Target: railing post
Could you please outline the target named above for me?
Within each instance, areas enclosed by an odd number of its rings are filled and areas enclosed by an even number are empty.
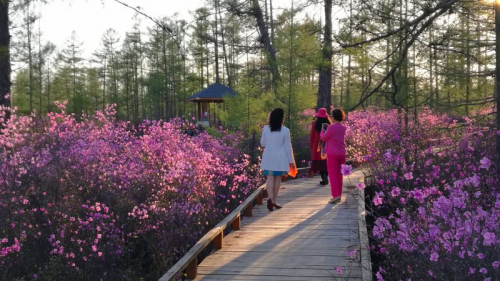
[[[223,243],[223,231],[222,231],[214,238],[213,243],[215,249],[222,249]]]
[[[256,199],[255,203],[260,205],[263,204],[263,192],[261,192],[261,194],[260,192],[256,198]]]
[[[240,230],[241,228],[241,216],[239,215],[232,221],[231,226],[232,230],[237,231],[235,230]]]
[[[253,216],[253,207],[251,203],[245,208],[244,213],[244,214],[246,217],[250,217]]]
[[[197,276],[197,270],[198,262],[197,258],[194,258],[189,264],[186,269],[187,277],[189,279],[195,279]]]

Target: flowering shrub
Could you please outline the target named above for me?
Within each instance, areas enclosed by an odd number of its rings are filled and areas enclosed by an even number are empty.
[[[435,114],[426,109],[419,114],[418,125],[409,119],[407,129],[396,111],[381,112],[371,109],[364,112],[351,113],[348,122],[350,132],[350,152],[360,161],[364,162],[367,169],[374,177],[369,187],[374,196],[368,204],[376,219],[370,235],[373,242],[371,247],[372,253],[383,258],[375,269],[378,280],[474,280],[498,280],[500,276],[500,183],[496,168],[494,150],[496,131],[491,123],[474,124],[466,118],[460,123],[444,115]],[[364,184],[357,187],[363,190]]]
[[[62,113],[50,113],[46,120],[17,116],[14,109],[11,119],[6,123],[0,135],[0,280],[118,280],[157,279],[210,228],[245,199],[261,180],[257,175],[257,168],[249,164],[248,157],[235,148],[239,137],[224,134],[220,137],[213,137],[205,133],[189,136],[183,130],[194,129],[188,122],[179,120],[169,122],[148,121],[131,130],[129,124],[115,121],[113,107],[79,121],[64,111],[64,104],[58,104]]]

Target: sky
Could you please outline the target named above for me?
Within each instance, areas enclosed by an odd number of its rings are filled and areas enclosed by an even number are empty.
[[[71,35],[72,31],[76,32],[80,40],[83,44],[84,55],[88,58],[95,50],[99,48],[102,36],[107,29],[112,28],[117,31],[122,39],[127,31],[131,31],[134,23],[133,17],[136,13],[131,9],[124,6],[112,0],[53,0],[46,4],[42,5],[35,8],[35,12],[41,13],[41,22],[42,38],[50,41],[59,47],[63,47],[65,42]],[[142,11],[155,18],[164,17],[162,16],[170,17],[177,13],[179,19],[184,19],[191,23],[192,19],[190,12],[204,6],[205,0],[121,0],[129,5],[135,7],[140,6]],[[279,11],[280,8],[291,6],[291,0],[274,0],[273,5]],[[141,21],[144,29],[152,24],[149,19],[140,16]],[[315,13],[315,11],[310,11],[310,13]]]

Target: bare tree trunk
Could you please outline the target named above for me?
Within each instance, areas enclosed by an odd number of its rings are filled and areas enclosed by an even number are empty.
[[[46,84],[47,102],[47,113],[49,113],[51,112],[50,97],[50,76],[51,72],[50,71],[50,57],[47,61],[47,79]]]
[[[347,79],[346,94],[346,99],[345,104],[346,104],[345,108],[350,106],[350,94],[351,86],[352,80],[351,82],[352,62],[352,56],[351,52],[349,52],[348,57],[348,71],[347,75],[348,75]],[[352,44],[353,20],[353,12],[352,14],[353,6],[353,0],[351,0],[350,3],[349,30],[349,43]]]
[[[31,37],[32,37],[31,21],[30,10],[29,2],[28,1],[27,12],[26,24],[27,30],[28,57],[29,77],[29,83],[30,109],[30,113],[33,112],[33,65]]]
[[[332,0],[325,0],[325,16],[324,39],[324,44],[322,52],[323,58],[320,66],[319,73],[319,84],[318,93],[317,108],[326,108],[328,113],[330,113],[331,101],[332,77],[332,11]]]
[[[40,21],[39,24],[38,39],[39,49],[38,60],[39,82],[39,114],[42,115],[42,103],[43,105],[42,97],[43,81],[42,56],[41,36],[41,32]]]
[[[272,76],[272,81],[274,93],[277,94],[278,82],[280,80],[280,76],[278,67],[276,59],[276,52],[269,36],[269,32],[265,23],[264,17],[258,0],[252,0],[252,15],[256,18],[258,27],[260,32],[260,39],[264,46],[267,52],[268,61]]]
[[[233,86],[229,63],[228,62],[228,58],[227,53],[225,40],[224,29],[222,25],[222,16],[219,9],[219,17],[221,25],[221,35],[223,51],[224,59],[224,63],[226,67],[227,77],[227,83],[229,87],[232,87]]]
[[[495,7],[495,23],[496,43],[495,47],[496,47],[496,60],[495,81],[495,86],[496,108],[496,118],[497,132],[500,130],[500,3],[496,2]],[[497,133],[496,137],[497,162],[497,169],[500,173],[500,134]]]
[[[292,92],[293,72],[293,39],[294,15],[294,11],[293,0],[292,1],[292,6],[290,26],[290,50],[289,71],[289,87],[288,108],[288,115],[287,113],[288,121],[288,128],[291,129],[291,108]]]
[[[220,83],[219,70],[219,63],[218,44],[218,0],[215,0],[215,33],[214,31],[215,39],[215,47],[214,45],[215,53],[215,69],[216,83]]]
[[[10,44],[9,21],[9,1],[5,0],[0,0],[0,106],[10,107],[10,97],[5,97],[11,92],[10,89],[11,83],[10,76],[11,72],[10,57]],[[7,111],[4,120],[8,119],[10,116],[10,111]]]
[[[466,114],[468,117],[470,112],[469,107],[470,98],[471,80],[471,63],[470,42],[470,17],[467,13],[466,16],[466,65],[466,72],[467,70],[466,77],[466,102],[465,106],[466,110]]]

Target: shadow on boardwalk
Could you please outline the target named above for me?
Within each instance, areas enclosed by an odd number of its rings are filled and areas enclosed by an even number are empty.
[[[242,220],[243,226],[240,231],[234,232],[224,238],[223,248],[214,252],[199,265],[197,280],[337,280],[341,280],[335,269],[339,267],[344,267],[343,278],[350,280],[362,280],[360,260],[350,258],[347,252],[353,250],[360,250],[359,228],[358,221],[358,203],[345,187],[342,202],[334,205],[328,204],[330,196],[330,188],[318,185],[319,178],[313,179],[302,179],[286,183],[282,188],[278,201],[283,205],[283,209],[269,212],[264,204],[256,207],[252,217]],[[359,172],[350,177],[352,184],[357,184],[363,175]],[[345,179],[344,186],[349,185],[349,180]]]

